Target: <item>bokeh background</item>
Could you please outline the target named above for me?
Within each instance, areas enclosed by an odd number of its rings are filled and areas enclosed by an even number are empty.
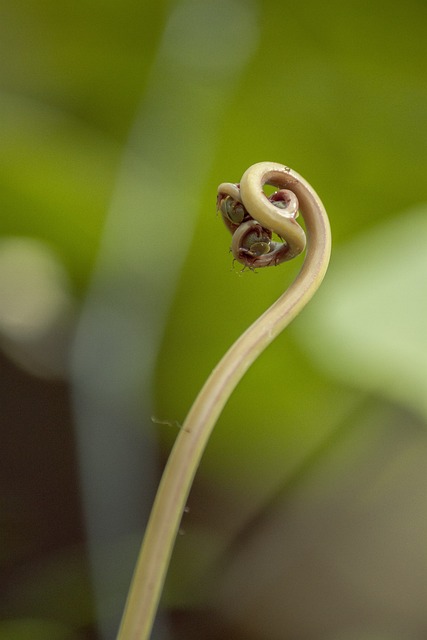
[[[333,229],[334,247],[329,274],[312,304],[259,359],[236,390],[219,421],[198,472],[178,538],[153,639],[158,640],[421,640],[427,636],[427,355],[426,332],[427,149],[426,2],[393,2],[246,0],[63,0],[2,0],[0,7],[0,368],[1,383],[0,476],[0,640],[108,640],[114,638],[150,505],[170,447],[198,389],[226,349],[293,279],[302,261],[255,273],[239,271],[229,255],[230,237],[215,212],[216,185],[224,181],[237,182],[248,165],[265,159],[288,164],[310,181],[326,205]]]

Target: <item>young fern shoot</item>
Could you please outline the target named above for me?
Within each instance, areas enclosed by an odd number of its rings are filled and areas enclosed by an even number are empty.
[[[219,186],[217,204],[227,227],[232,234],[232,252],[235,259],[250,269],[267,266],[274,266],[291,259],[304,251],[307,242],[306,256],[299,274],[289,288],[234,343],[213,371],[197,397],[179,433],[164,471],[151,514],[134,574],[117,640],[148,640],[150,635],[174,543],[194,476],[213,428],[226,402],[245,373],[258,356],[298,314],[311,298],[323,280],[330,258],[331,238],[328,217],[319,198],[311,186],[297,173],[284,165],[263,161],[250,167],[244,174],[239,184],[224,183]],[[268,198],[264,191],[264,185],[271,185],[278,190]],[[299,211],[304,219],[307,236],[296,220]],[[280,241],[273,241],[273,233],[278,237]]]

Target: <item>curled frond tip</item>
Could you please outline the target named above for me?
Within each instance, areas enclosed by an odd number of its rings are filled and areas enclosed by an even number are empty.
[[[247,170],[240,183],[223,183],[218,186],[217,207],[221,214],[225,225],[232,235],[231,249],[234,259],[250,269],[267,266],[275,266],[298,255],[304,250],[306,242],[304,231],[296,220],[299,210],[299,199],[292,189],[294,181],[290,168],[276,164],[276,173],[266,170],[272,163],[260,163]],[[264,183],[274,186],[278,189],[269,197],[263,190]],[[266,166],[265,176],[258,171],[254,172],[255,168],[259,169],[261,164]]]

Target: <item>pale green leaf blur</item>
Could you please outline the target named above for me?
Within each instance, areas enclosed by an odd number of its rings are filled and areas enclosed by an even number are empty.
[[[333,234],[333,254],[327,279],[310,306],[250,369],[225,408],[203,458],[176,545],[153,640],[422,640],[427,634],[427,328],[427,77],[425,73],[427,6],[423,1],[299,3],[274,0],[74,1],[3,0],[0,7],[0,363],[2,409],[0,485],[0,640],[113,640],[151,502],[170,447],[199,388],[230,344],[291,283],[303,259],[255,273],[241,270],[229,254],[230,236],[215,211],[216,187],[222,181],[238,182],[246,167],[267,159],[291,166],[311,183],[327,207]]]

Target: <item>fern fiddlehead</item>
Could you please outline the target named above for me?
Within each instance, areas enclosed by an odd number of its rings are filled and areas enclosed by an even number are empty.
[[[165,469],[154,504],[133,578],[117,640],[148,640],[159,600],[173,546],[194,476],[212,430],[223,408],[234,389],[247,370],[260,354],[296,316],[310,299],[322,282],[329,262],[331,239],[328,217],[321,201],[311,186],[296,172],[281,164],[262,162],[254,165],[247,170],[238,184],[224,183],[219,186],[217,204],[226,226],[232,235],[232,251],[235,259],[250,269],[266,266],[275,266],[300,254],[308,243],[306,256],[299,274],[289,288],[233,344],[211,374],[196,399],[179,433]],[[278,189],[268,198],[263,189],[268,184]],[[306,234],[296,220],[299,210],[305,222]]]

